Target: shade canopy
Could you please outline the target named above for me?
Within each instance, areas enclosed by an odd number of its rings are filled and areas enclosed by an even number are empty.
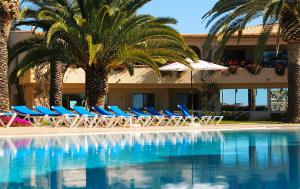
[[[223,66],[211,63],[202,60],[194,61],[190,60],[192,59],[187,59],[187,60],[190,64],[192,69],[198,71],[202,71],[200,70],[206,71],[223,70],[227,70],[228,68]],[[177,62],[166,65],[160,68],[161,71],[179,71],[177,72],[184,71],[189,71],[190,69],[189,67],[181,63]]]

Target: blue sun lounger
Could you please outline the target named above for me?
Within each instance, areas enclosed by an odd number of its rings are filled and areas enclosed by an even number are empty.
[[[118,123],[119,121],[119,125],[124,126],[122,127],[127,126],[133,127],[131,126],[138,126],[133,124],[134,118],[133,116],[127,113],[122,110],[117,106],[108,106],[108,108],[116,114],[119,118]]]
[[[99,126],[101,121],[102,121],[102,117],[85,109],[84,107],[80,106],[74,106],[73,109],[75,111],[83,117],[83,122],[86,127],[97,127]]]
[[[198,126],[203,124],[204,123],[205,125],[209,124],[209,122],[212,118],[212,116],[204,116],[198,117],[191,114],[188,109],[185,105],[180,104],[179,106],[178,104],[178,109],[179,109],[181,113],[184,118],[184,122],[183,125],[187,123],[189,120],[190,124],[188,125],[194,126],[194,125]],[[198,122],[198,124],[196,123],[194,122]]]
[[[17,114],[12,112],[2,112],[1,114],[0,112],[0,117],[8,117],[10,118],[8,122],[5,124],[0,118],[0,123],[3,127],[7,128],[10,127],[13,122],[17,116]]]
[[[154,107],[147,107],[145,108],[147,112],[151,114],[153,118],[152,122],[155,123],[153,122],[158,122],[154,125],[157,126],[161,126],[159,125],[164,124],[165,127],[167,125],[163,123],[167,122],[169,120],[166,116],[157,111]]]
[[[132,107],[131,109],[130,107],[130,111],[136,116],[136,119],[137,123],[142,125],[142,127],[146,127],[150,125],[151,125],[152,121],[152,116],[148,114],[147,114],[139,109],[137,108]]]
[[[62,122],[63,124],[66,118],[67,120],[67,116],[63,115],[62,114],[51,110],[46,107],[40,106],[35,106],[34,108],[39,112],[46,115],[45,120],[45,121],[49,121],[52,126],[57,127],[61,126],[62,124]]]
[[[199,117],[198,117],[191,115],[189,111],[185,105],[178,105],[179,110],[180,110],[183,115],[184,116],[192,120],[190,121],[193,122],[193,120],[191,119],[197,120],[197,118],[200,119],[200,123],[202,124],[205,123],[203,124],[207,125],[211,123],[215,123],[213,124],[217,125],[222,121],[223,117],[224,116],[207,116],[203,115]]]
[[[184,120],[183,116],[176,114],[167,109],[163,109],[163,113],[164,112],[167,117],[168,115],[169,121],[167,122],[167,126],[171,124],[173,125],[171,126],[182,126],[182,124],[180,124],[180,121]]]
[[[66,121],[70,128],[75,127],[77,127],[82,123],[83,119],[82,117],[77,114],[72,112],[61,106],[52,106],[51,108],[61,114],[69,117],[70,118],[74,118],[72,119],[67,119]]]
[[[108,111],[104,108],[100,106],[95,106],[91,108],[100,115],[104,117],[106,119],[103,119],[102,124],[102,126],[107,127],[113,127],[117,125],[118,123],[118,119],[119,119],[117,115],[113,113]]]
[[[42,113],[32,110],[25,106],[12,106],[11,109],[19,115],[24,117],[24,119],[29,121],[33,123],[33,126],[41,126],[43,125],[43,121],[48,119],[46,114]]]

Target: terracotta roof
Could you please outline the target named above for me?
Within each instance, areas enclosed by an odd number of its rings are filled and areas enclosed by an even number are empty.
[[[246,38],[257,37],[259,36],[261,31],[262,31],[262,25],[258,25],[254,26],[246,27],[243,31],[243,37]],[[181,35],[185,38],[204,38],[208,37],[208,34],[183,34]],[[272,34],[272,35],[276,35],[279,26],[280,25],[277,24],[273,25]],[[33,31],[20,30],[22,31],[13,31],[16,32],[29,32],[31,33]],[[44,32],[35,32],[40,35]],[[237,37],[237,33],[233,35],[233,37]]]
[[[261,25],[258,25],[254,26],[246,27],[243,31],[243,37],[250,37],[248,38],[254,37],[258,37],[260,34],[263,28],[263,26]],[[181,35],[185,38],[205,38],[209,35],[207,34],[183,34]],[[272,31],[272,35],[276,35],[279,25],[277,24],[273,26]],[[233,37],[237,37],[237,33],[236,32],[233,36]]]

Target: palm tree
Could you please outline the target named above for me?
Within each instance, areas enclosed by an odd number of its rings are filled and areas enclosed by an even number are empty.
[[[16,19],[19,13],[19,1],[17,0],[0,0],[0,70],[1,68],[0,77],[0,110],[3,111],[9,111],[10,109],[9,95],[8,80],[8,52],[7,48],[8,42],[7,44],[9,33],[11,29],[13,21]]]
[[[67,66],[66,62],[70,60],[68,56],[68,52],[64,45],[58,41],[50,46],[46,45],[46,40],[44,35],[39,34],[35,35],[34,33],[33,37],[24,40],[19,42],[12,47],[9,51],[9,62],[11,62],[14,58],[23,53],[27,53],[23,59],[19,62],[13,70],[10,76],[10,82],[12,83],[19,77],[23,75],[26,71],[37,66],[50,65],[50,79],[49,102],[49,106],[58,105],[62,105],[63,81],[63,64]]]
[[[204,45],[206,49],[213,40],[217,39],[218,43],[218,47],[215,54],[215,62],[219,59],[223,52],[226,44],[232,35],[238,34],[238,43],[243,34],[243,30],[247,25],[247,24],[256,19],[262,19],[262,24],[263,28],[257,44],[255,63],[260,63],[263,58],[263,52],[269,37],[274,30],[275,23],[279,26],[276,30],[277,34],[277,51],[278,53],[280,37],[286,42],[288,43],[288,86],[289,90],[288,97],[288,122],[300,123],[300,57],[300,15],[299,17],[300,9],[300,0],[244,0],[240,1],[224,0],[219,0],[214,6],[203,18],[208,19],[207,26],[211,26],[209,37]]]
[[[50,76],[49,99],[49,105],[51,106],[58,105],[56,106],[62,105],[63,87],[63,65],[67,66],[67,62],[60,62],[70,60],[66,55],[68,54],[67,49],[63,47],[61,41],[58,40],[56,44],[51,46],[47,46],[45,36],[37,35],[34,33],[32,38],[26,39],[14,45],[9,51],[9,62],[12,62],[13,59],[19,55],[28,51],[32,51],[28,54],[26,54],[25,58],[19,63],[15,67],[10,77],[11,82],[15,81],[18,77],[22,76],[26,71],[30,69],[38,66],[42,66],[48,64],[50,65]],[[35,6],[30,8],[23,8],[21,11],[21,19],[15,23],[15,27],[23,25],[31,26],[35,28],[35,30],[39,28],[40,29],[47,33],[48,30],[53,23],[52,21],[46,20],[42,20],[38,19],[38,15],[41,10],[45,8],[51,9],[59,7],[64,6],[60,1],[52,0],[27,0],[27,2],[35,4]]]
[[[159,74],[159,65],[172,61],[178,61],[188,65],[185,59],[187,56],[193,59],[197,56],[188,48],[180,34],[168,25],[177,23],[174,19],[168,18],[156,18],[150,15],[137,15],[136,11],[141,7],[145,5],[150,0],[113,0],[109,1],[101,0],[87,0],[83,1],[79,0],[75,1],[79,10],[74,9],[74,1],[68,1],[64,0],[66,5],[54,8],[42,10],[39,14],[39,19],[53,21],[54,23],[47,32],[47,44],[51,44],[59,39],[63,40],[71,52],[74,66],[85,70],[85,91],[89,107],[96,105],[104,105],[106,96],[108,92],[108,75],[113,69],[122,67],[128,70],[130,74],[134,74],[134,66],[137,64],[143,64],[148,65]]]

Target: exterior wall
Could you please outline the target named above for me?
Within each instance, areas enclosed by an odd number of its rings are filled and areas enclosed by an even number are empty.
[[[155,106],[158,108],[168,107],[168,99],[169,93],[168,89],[163,89],[147,88],[143,89],[135,88],[123,88],[119,87],[121,88],[110,88],[109,91],[108,100],[108,104],[113,105],[117,105],[125,109],[131,106],[132,106],[132,100],[133,94],[138,93],[154,93],[155,95]]]

